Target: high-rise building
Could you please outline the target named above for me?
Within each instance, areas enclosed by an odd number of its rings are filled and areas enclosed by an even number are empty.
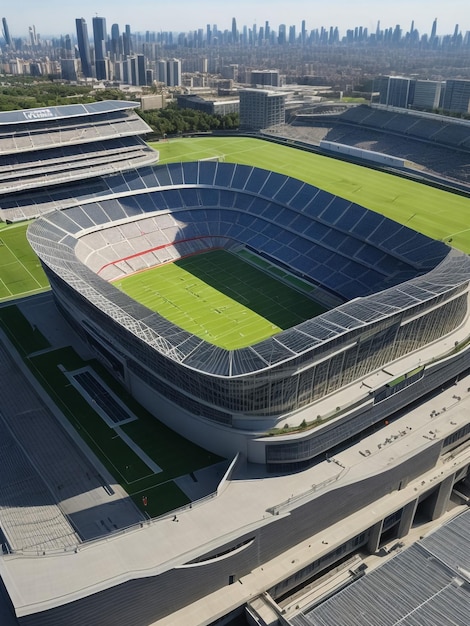
[[[28,27],[29,39],[30,44],[34,49],[38,44],[38,38],[35,25]]]
[[[156,79],[157,81],[162,83],[167,84],[167,62],[164,60],[160,60],[157,62],[156,73]]]
[[[93,76],[89,40],[88,35],[87,24],[84,18],[76,18],[76,26],[78,46],[82,72],[85,77],[89,78]]]
[[[72,58],[72,43],[71,38],[69,34],[66,34],[64,38],[64,50],[65,58],[70,59]]]
[[[123,34],[123,54],[129,56],[132,52],[132,42],[130,25],[126,23],[125,27],[125,31]]]
[[[415,90],[416,80],[411,78],[392,76],[381,77],[378,82],[378,90],[380,94],[379,99],[379,103],[388,106],[407,108],[413,103]]]
[[[238,72],[239,68],[238,64],[232,64],[223,66],[222,67],[220,72],[223,78],[226,79],[231,80],[235,82],[238,82]]]
[[[244,89],[240,91],[240,129],[249,130],[257,130],[285,123],[285,94],[275,91],[259,89]]]
[[[415,88],[413,103],[412,102],[414,108],[428,110],[441,108],[442,104],[442,96],[444,92],[445,82],[440,81],[422,80],[417,80]]]
[[[136,76],[137,80],[136,84],[139,86],[143,86],[147,84],[146,67],[144,54],[137,54],[136,57]]]
[[[77,81],[77,69],[78,59],[65,58],[67,59],[62,58],[60,62],[61,64],[61,79],[69,81]]]
[[[255,70],[251,72],[250,84],[253,86],[270,87],[278,87],[281,85],[279,71],[277,70]]]
[[[14,45],[10,35],[9,29],[7,21],[5,17],[3,17],[2,20],[2,26],[3,34],[5,41],[6,45],[13,49],[14,49]]]
[[[432,27],[430,38],[431,42],[432,41],[436,38],[437,30],[437,18],[435,18],[433,22]]]
[[[455,80],[447,80],[446,83],[443,101],[443,109],[447,112],[466,113],[470,113],[470,80]]]
[[[238,35],[236,18],[234,16],[232,19],[232,29],[231,31],[232,43],[237,43],[238,41]]]
[[[177,59],[172,59],[167,61],[167,86],[181,86],[181,61]]]
[[[120,42],[122,41],[120,37],[119,24],[113,23],[111,29],[110,51],[114,56],[118,56],[123,51],[120,48]],[[121,45],[122,48],[122,42]]]
[[[93,28],[94,49],[95,57],[95,64],[96,78],[99,80],[105,80],[108,78],[106,57],[106,43],[107,37],[106,26],[106,22],[105,18],[96,16],[92,18]]]

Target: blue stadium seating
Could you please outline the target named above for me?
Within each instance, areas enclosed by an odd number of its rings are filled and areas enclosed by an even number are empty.
[[[131,170],[123,173],[124,180],[125,180],[130,190],[137,190],[141,189],[142,182],[140,176],[136,170]]]
[[[223,191],[219,191],[218,189],[199,189],[199,193],[202,205],[205,206],[213,207],[221,205],[222,206],[231,206],[231,204],[224,204],[222,200],[222,195]],[[233,204],[233,194],[227,194],[227,200]]]
[[[137,201],[138,196],[124,196],[120,198],[121,205],[127,216],[131,217],[138,214],[142,213],[142,210],[140,206]]]
[[[233,207],[237,197],[235,194],[229,192],[224,190],[220,190],[219,195],[220,193],[218,204],[223,207],[231,208]],[[216,206],[215,202],[212,206]]]
[[[245,186],[245,190],[258,194],[265,183],[270,174],[270,172],[266,170],[253,170]]]
[[[200,196],[195,188],[181,188],[180,191],[181,198],[184,206],[191,207],[198,206],[201,204],[200,200]]]
[[[290,200],[297,194],[304,185],[304,183],[300,181],[295,179],[289,178],[279,190],[273,197],[276,201],[285,204],[289,204]]]
[[[243,190],[251,173],[254,168],[236,168],[233,178],[232,184],[235,189]]]
[[[146,187],[150,188],[156,186],[157,180],[155,173],[155,168],[148,167],[144,167],[139,169],[140,176],[144,183]]]
[[[290,206],[296,210],[302,211],[312,198],[312,187],[304,183],[298,190],[296,194],[292,198],[289,203]]]
[[[259,193],[269,198],[273,198],[275,195],[283,185],[285,181],[285,176],[272,171],[266,179],[262,187],[260,187]]]
[[[199,172],[199,166],[198,162],[189,162],[185,163],[185,167],[182,169],[183,173],[184,185],[194,185],[198,184]]]
[[[168,166],[163,165],[156,168],[155,173],[158,185],[162,187],[171,186],[172,183],[169,171],[168,170]]]
[[[236,168],[236,164],[224,164],[224,167],[222,168],[217,167],[216,171],[215,180],[215,186],[219,186],[223,188],[230,187],[233,176]]]
[[[207,185],[212,186],[214,183],[214,179],[216,175],[217,167],[217,162],[206,162],[203,167],[199,167],[199,174],[198,172],[199,180],[199,185]]]
[[[168,171],[173,185],[181,185],[184,183],[183,174],[183,168],[178,164],[168,164]]]
[[[98,203],[91,203],[87,208],[87,213],[96,225],[100,225],[104,224],[109,223],[109,218],[106,214],[101,208]]]
[[[100,206],[109,217],[110,221],[113,221],[123,219],[127,216],[126,215],[122,207],[118,201],[114,199],[110,199],[108,200],[104,200],[100,202]]]

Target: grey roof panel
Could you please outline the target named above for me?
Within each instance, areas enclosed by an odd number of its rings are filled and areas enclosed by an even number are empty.
[[[94,114],[102,114],[120,110],[127,110],[137,108],[140,104],[136,102],[120,101],[103,101],[95,103],[89,104],[66,105],[36,108],[24,110],[0,112],[0,125],[40,122],[57,119],[63,119]]]

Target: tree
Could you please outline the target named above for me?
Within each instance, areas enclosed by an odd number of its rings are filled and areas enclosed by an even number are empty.
[[[218,115],[211,115],[202,111],[191,109],[180,109],[173,105],[169,105],[166,109],[147,111],[138,111],[139,114],[147,123],[157,135],[162,136],[164,133],[168,135],[192,132],[206,132],[219,129],[232,129],[238,127],[238,113],[234,113],[222,116]]]

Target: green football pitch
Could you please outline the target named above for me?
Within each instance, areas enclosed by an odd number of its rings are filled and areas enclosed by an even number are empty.
[[[184,258],[119,280],[114,284],[133,298],[180,327],[215,345],[227,349],[236,349],[251,345],[323,312],[324,308],[309,297],[234,254],[223,250],[216,250]],[[298,280],[298,289],[302,286]],[[273,273],[278,268],[272,267]]]
[[[470,254],[470,198],[444,191],[407,179],[324,156],[307,152],[291,147],[251,138],[239,137],[204,137],[173,139],[152,144],[160,153],[160,164],[217,157],[229,162],[235,162],[264,168],[297,178],[384,215],[432,238],[451,242],[452,246]]]
[[[20,224],[0,229],[0,299],[10,299],[39,292],[48,288],[48,282],[39,262],[26,240],[26,234],[27,224]]]

